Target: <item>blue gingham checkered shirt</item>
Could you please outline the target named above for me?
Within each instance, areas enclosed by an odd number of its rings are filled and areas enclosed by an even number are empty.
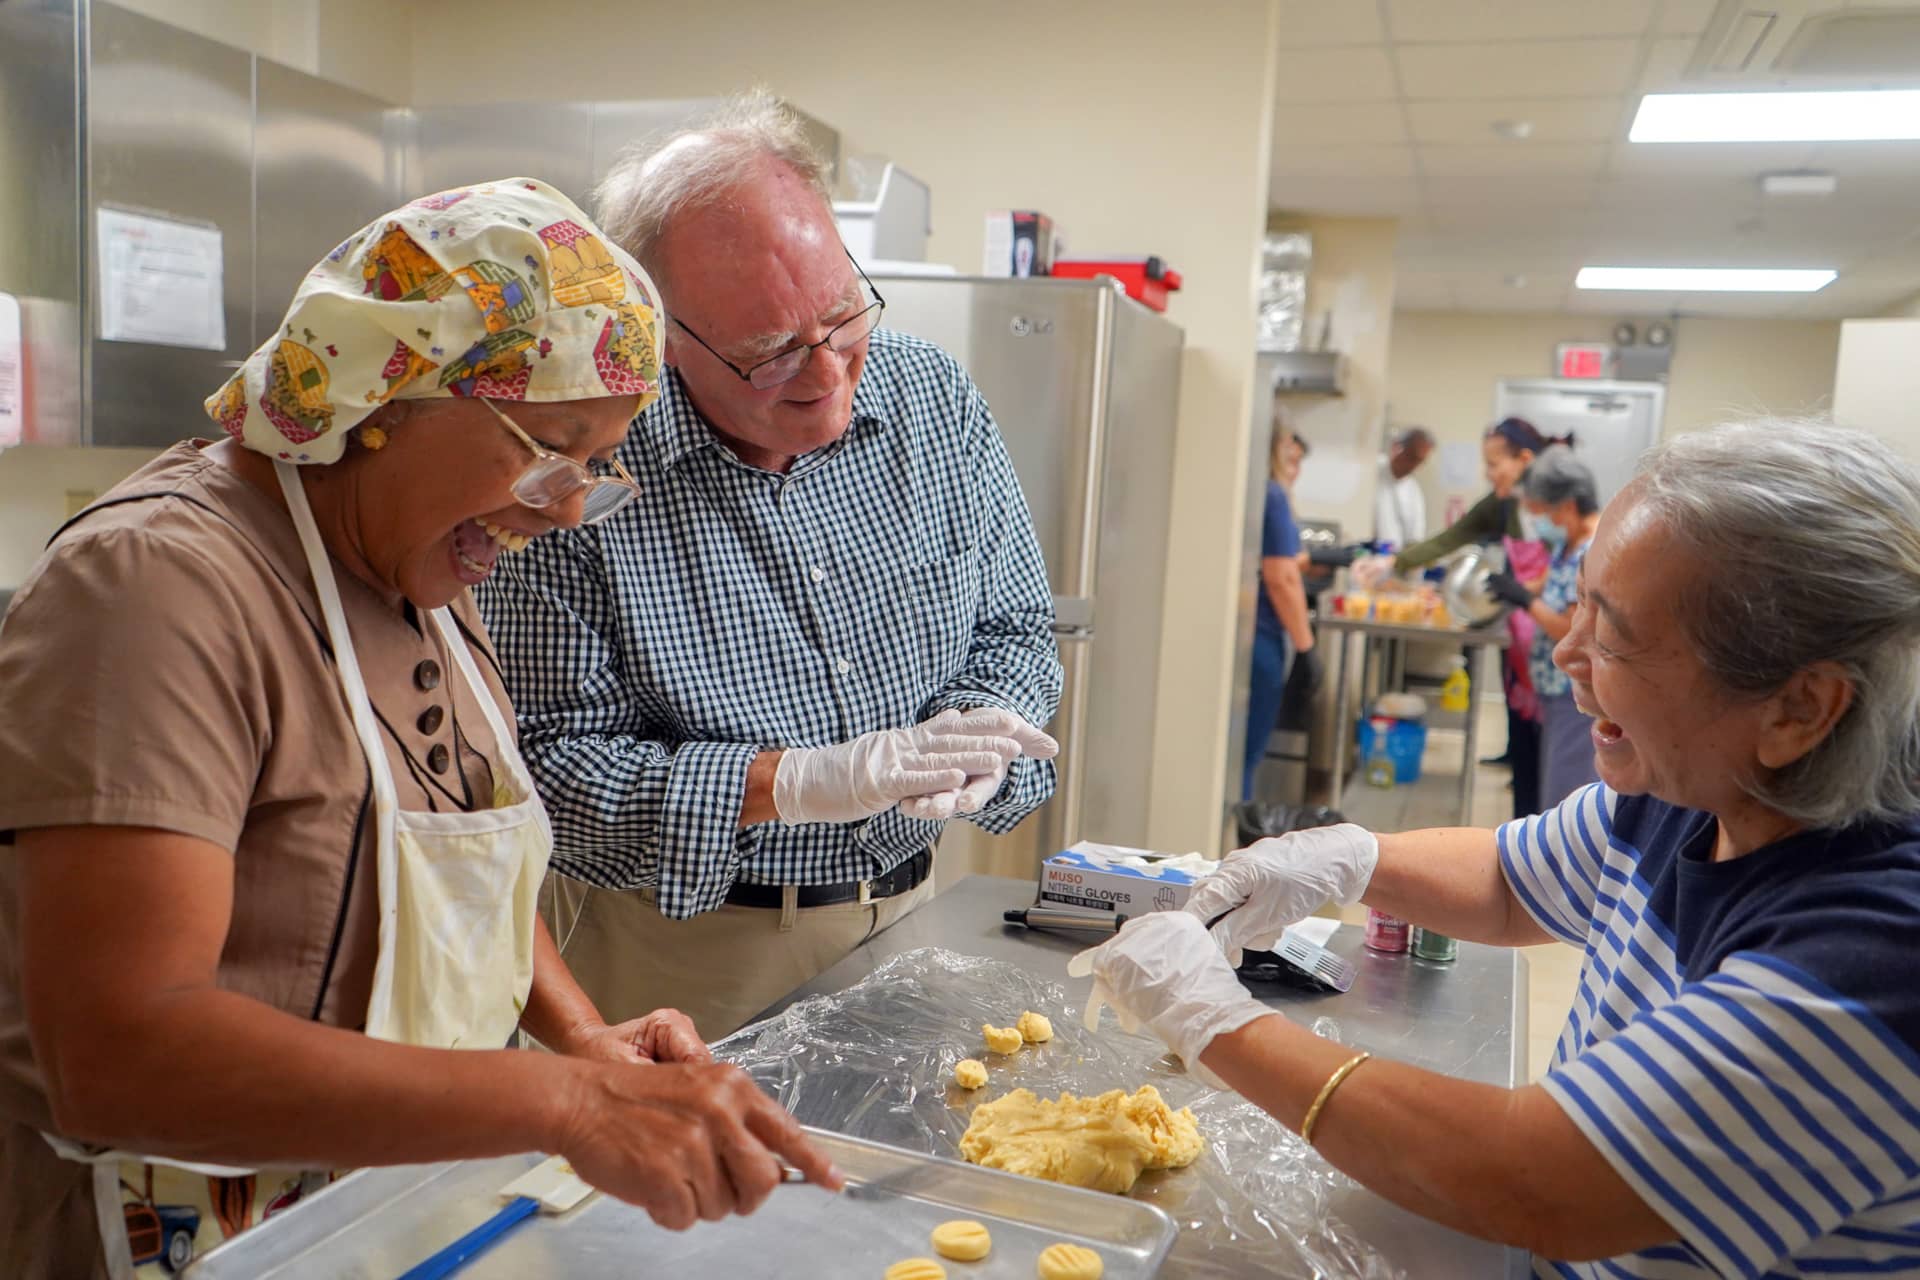
[[[1012,464],[984,399],[955,360],[930,343],[878,329],[853,398],[853,422],[839,441],[797,458],[784,476],[746,465],[716,440],[670,370],[660,399],[636,421],[618,455],[639,484],[640,498],[606,522],[544,537],[502,562],[476,594],[499,651],[526,753],[554,822],[556,870],[606,888],[657,885],[659,910],[677,919],[719,907],[732,883],[827,884],[873,878],[927,847],[943,825],[889,812],[852,824],[737,826],[749,764],[760,749],[837,743],[874,729],[910,726],[944,709],[997,706],[1043,726],[1055,712],[1062,684],[1045,568]],[[995,798],[970,820],[1002,834],[1053,794],[1053,763],[1019,759]]]

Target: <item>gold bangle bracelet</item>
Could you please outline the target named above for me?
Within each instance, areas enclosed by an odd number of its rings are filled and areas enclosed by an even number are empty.
[[[1360,1052],[1336,1069],[1321,1088],[1306,1113],[1300,1132],[1303,1141],[1311,1147],[1313,1132],[1322,1110],[1333,1094],[1357,1068],[1372,1056],[1369,1052]]]

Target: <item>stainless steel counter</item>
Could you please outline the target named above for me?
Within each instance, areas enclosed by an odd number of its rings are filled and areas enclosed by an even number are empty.
[[[1366,951],[1357,929],[1342,928],[1329,946],[1355,964],[1360,972],[1351,992],[1321,996],[1288,991],[1267,996],[1268,1002],[1308,1025],[1324,1017],[1338,1022],[1340,1040],[1385,1056],[1465,1079],[1506,1086],[1524,1081],[1526,1068],[1526,962],[1517,951],[1461,943],[1459,960],[1444,965]],[[893,957],[927,946],[1007,961],[1044,972],[1074,995],[1084,996],[1092,982],[1065,976],[1066,959],[1089,943],[1086,937],[1032,931],[1002,923],[1004,909],[1032,904],[1036,895],[1033,881],[974,876],[961,881],[765,1012],[772,1014],[805,997],[842,991]],[[1353,1186],[1336,1201],[1334,1211],[1416,1280],[1484,1280],[1530,1274],[1526,1254],[1472,1239],[1409,1214],[1368,1191]],[[1160,1274],[1176,1280],[1183,1275],[1178,1245]]]

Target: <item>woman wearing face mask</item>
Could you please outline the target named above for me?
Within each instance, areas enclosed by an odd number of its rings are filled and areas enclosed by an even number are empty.
[[[1568,677],[1553,664],[1553,648],[1571,629],[1579,567],[1601,518],[1596,483],[1591,471],[1564,446],[1554,446],[1542,454],[1528,470],[1519,485],[1523,524],[1530,539],[1547,546],[1551,560],[1544,578],[1533,584],[1523,583],[1509,570],[1491,576],[1489,591],[1529,617],[1536,626],[1527,660],[1533,687],[1540,700],[1541,724],[1538,807],[1542,810],[1553,808],[1578,788],[1596,780],[1590,736],[1591,718],[1576,707]]]
[[[1356,581],[1364,582],[1388,572],[1405,573],[1424,568],[1466,545],[1502,541],[1509,569],[1526,581],[1544,574],[1547,562],[1543,547],[1528,535],[1522,521],[1517,485],[1537,456],[1555,444],[1572,444],[1571,436],[1551,441],[1527,420],[1510,416],[1487,430],[1482,439],[1483,464],[1490,491],[1449,528],[1394,555],[1355,566]],[[1513,816],[1518,817],[1539,811],[1540,711],[1527,663],[1535,634],[1533,620],[1518,610],[1506,620],[1511,640],[1500,667],[1507,711],[1507,749],[1504,756],[1488,763],[1508,763],[1513,771]]]

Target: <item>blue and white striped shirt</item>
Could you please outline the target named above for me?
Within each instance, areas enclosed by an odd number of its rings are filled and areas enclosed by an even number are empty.
[[[1914,976],[1915,937],[1920,936],[1920,815],[1902,824],[1802,833],[1730,862],[1710,861],[1716,827],[1711,816],[1646,797],[1620,797],[1596,783],[1552,811],[1506,825],[1497,833],[1502,865],[1516,896],[1545,930],[1587,952],[1574,1004],[1544,1086],[1609,1163],[1677,1233],[1679,1242],[1592,1264],[1535,1263],[1541,1276],[1622,1277],[1920,1275],[1920,984]]]
[[[670,370],[660,399],[637,420],[618,456],[640,485],[640,499],[604,523],[544,537],[502,562],[476,594],[501,655],[525,750],[554,821],[556,870],[607,888],[657,885],[660,910],[677,919],[719,907],[732,883],[823,884],[872,878],[927,847],[943,825],[890,811],[856,824],[737,826],[749,763],[761,749],[838,743],[874,729],[905,727],[950,708],[1000,706],[1044,726],[1057,707],[1063,677],[1051,631],[1053,599],[1027,507],[998,429],[981,394],[951,356],[926,342],[882,329],[873,335],[845,435],[778,474],[748,466],[717,441]],[[1053,794],[1053,763],[1020,759],[996,797],[970,820],[1002,834]]]

